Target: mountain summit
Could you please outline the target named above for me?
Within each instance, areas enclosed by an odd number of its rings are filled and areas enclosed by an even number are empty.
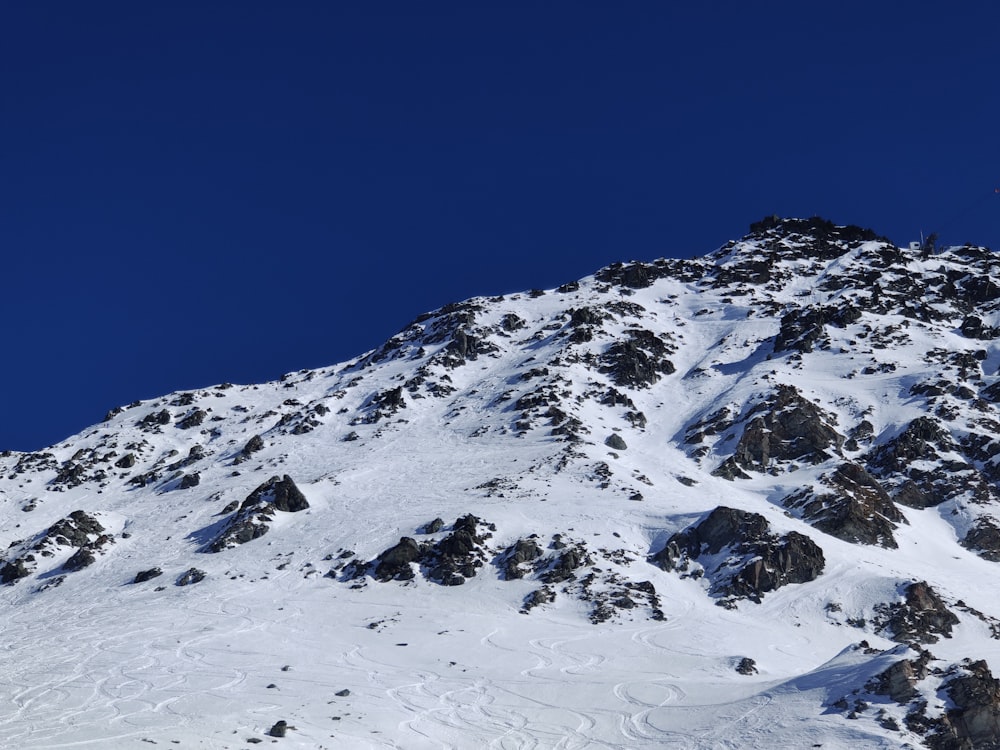
[[[351,361],[254,386],[221,385],[115,408],[102,423],[42,452],[0,454],[1,586],[8,702],[0,714],[0,743],[7,747],[244,747],[261,742],[304,748],[1000,747],[1000,559],[1000,261],[982,247],[898,246],[869,230],[812,219],[769,218],[752,225],[748,235],[698,259],[618,263],[556,289],[466,300],[420,316],[379,347]]]

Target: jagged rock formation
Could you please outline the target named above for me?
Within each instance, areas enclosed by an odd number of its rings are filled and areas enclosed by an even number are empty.
[[[351,566],[349,577],[360,577],[370,571],[375,580],[382,582],[412,580],[415,576],[414,563],[426,579],[442,585],[455,586],[465,583],[466,579],[474,577],[482,566],[486,558],[485,542],[491,537],[496,528],[470,514],[458,518],[452,526],[451,531],[438,541],[419,543],[410,537],[403,537],[397,544],[382,552],[377,559],[364,565],[355,564]]]
[[[771,533],[769,524],[762,515],[719,506],[698,523],[672,536],[665,547],[650,558],[651,562],[668,571],[677,571],[688,575],[704,572],[711,582],[710,592],[728,602],[732,599],[746,598],[757,602],[766,593],[789,583],[804,583],[815,579],[823,570],[825,562],[822,550],[807,536],[793,531],[780,536]],[[696,569],[691,569],[694,561],[700,563]]]
[[[290,477],[286,475],[282,477],[274,476],[256,488],[243,502],[238,509],[226,523],[223,529],[206,547],[206,551],[219,552],[236,545],[243,544],[266,534],[269,530],[269,525],[277,511],[288,513],[296,513],[309,508],[309,503]]]
[[[903,588],[904,601],[878,606],[878,628],[894,640],[906,643],[935,643],[940,636],[951,637],[953,627],[959,623],[958,617],[952,613],[931,586],[923,581],[910,584]]]
[[[905,523],[905,518],[884,489],[860,464],[845,461],[832,472],[819,478],[823,488],[804,488],[784,498],[781,504],[796,511],[817,529],[849,542],[878,545],[891,548],[897,547],[893,532],[899,523]]]

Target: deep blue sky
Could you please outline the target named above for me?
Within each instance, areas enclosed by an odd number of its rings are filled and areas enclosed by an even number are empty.
[[[944,240],[1000,246],[1000,107],[996,37],[1000,14],[993,3],[727,2],[212,2],[37,1],[0,8],[0,247],[2,254],[3,355],[0,364],[0,449],[37,450],[99,420],[110,407],[180,389],[272,379],[287,371],[336,363],[373,347],[425,310],[468,297],[558,285],[617,260],[699,255],[744,234],[750,222],[773,213],[867,225],[901,243],[936,229]]]

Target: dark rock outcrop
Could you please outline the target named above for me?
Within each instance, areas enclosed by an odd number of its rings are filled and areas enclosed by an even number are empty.
[[[927,666],[930,656],[929,652],[924,651],[918,659],[902,659],[874,677],[865,687],[873,694],[887,696],[900,705],[905,705],[917,695],[916,684],[930,673]]]
[[[665,357],[673,350],[661,337],[650,331],[642,329],[631,329],[625,332],[625,338],[612,344],[601,357],[602,366],[600,371],[609,375],[615,385],[622,387],[647,388],[660,379],[661,375],[669,375],[676,371],[671,361]]]
[[[486,559],[485,541],[491,537],[492,526],[470,514],[458,518],[453,524],[451,532],[437,542],[419,543],[411,537],[403,537],[397,544],[381,553],[375,561],[362,569],[355,568],[355,574],[364,574],[364,570],[373,567],[372,574],[377,581],[410,580],[416,576],[412,563],[417,563],[419,569],[427,580],[443,585],[453,586],[463,584],[467,578],[474,577]]]
[[[735,670],[737,673],[748,676],[758,673],[755,660],[748,657],[742,657],[736,665]]]
[[[137,573],[133,581],[134,584],[142,583],[162,575],[163,571],[158,566],[150,569]]]
[[[693,561],[699,561],[711,582],[710,593],[720,597],[744,598],[759,601],[763,594],[791,583],[805,583],[818,577],[825,565],[824,552],[808,537],[795,531],[779,536],[771,533],[767,520],[759,514],[719,506],[699,522],[672,536],[662,550],[650,557],[650,561],[665,570],[687,573]]]
[[[992,519],[984,516],[979,518],[961,541],[962,546],[975,552],[985,559],[995,562],[1000,562],[1000,529]]]
[[[92,551],[86,547],[82,547],[75,552],[63,565],[63,569],[69,572],[73,572],[78,571],[93,564],[96,560]]]
[[[116,467],[124,469],[133,467],[136,462],[135,455],[132,453],[127,453],[115,462]]]
[[[955,670],[952,677],[944,679],[943,688],[951,703],[945,715],[937,723],[938,731],[926,738],[926,744],[933,750],[995,750],[1000,747],[1000,681],[994,678],[986,662],[981,660],[965,663],[960,670]]]
[[[622,451],[627,450],[627,445],[624,439],[618,433],[613,433],[605,439],[604,444],[608,447],[614,450]]]
[[[26,557],[16,559],[5,563],[0,569],[0,584],[9,584],[26,577],[30,575],[32,571],[29,565],[34,559],[32,556],[30,560]]]
[[[526,572],[524,565],[533,562],[542,556],[542,550],[533,538],[519,540],[504,551],[500,558],[499,563],[504,579],[509,580],[522,578]]]
[[[784,498],[781,504],[800,513],[803,518],[819,530],[846,541],[863,544],[878,545],[889,548],[897,548],[893,533],[898,523],[905,523],[905,519],[888,494],[875,479],[859,464],[848,462],[838,467],[833,473],[823,477],[822,481],[829,491],[806,488]]]
[[[749,420],[737,445],[733,457],[736,463],[744,469],[763,471],[768,469],[772,461],[801,461],[812,464],[820,463],[831,458],[830,450],[839,453],[844,439],[830,424],[830,417],[817,406],[803,397],[795,387],[780,384],[771,398],[753,408],[748,415]]]
[[[803,354],[813,351],[814,346],[820,345],[826,342],[825,325],[843,328],[861,319],[861,310],[851,304],[816,307],[795,308],[781,317],[779,334],[775,337],[774,353],[793,350]]]
[[[275,476],[259,486],[246,498],[220,533],[206,546],[205,551],[217,553],[236,545],[242,544],[261,537],[269,531],[269,523],[273,518],[276,511],[289,512],[297,512],[307,509],[310,505],[289,475],[283,477]]]
[[[902,591],[904,601],[880,605],[876,609],[876,625],[880,632],[898,642],[927,644],[937,642],[940,636],[951,637],[953,626],[959,623],[958,617],[950,611],[941,598],[926,581],[908,584]]]
[[[393,580],[410,580],[414,578],[414,573],[411,563],[418,561],[422,555],[422,548],[412,537],[402,537],[397,544],[381,553],[378,557],[373,575],[376,580],[383,582]]]
[[[265,446],[263,439],[260,435],[253,435],[244,446],[234,459],[234,464],[240,464],[250,459],[254,453],[261,451]]]
[[[176,579],[175,585],[182,587],[200,582],[206,578],[207,574],[205,571],[195,568],[191,568]]]

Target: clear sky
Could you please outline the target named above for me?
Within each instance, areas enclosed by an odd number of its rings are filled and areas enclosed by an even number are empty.
[[[998,93],[1000,6],[993,2],[483,2],[37,1],[0,6],[0,235],[3,332],[0,365],[0,449],[38,450],[94,423],[117,404],[225,381],[254,382],[342,361],[379,344],[421,312],[472,296],[555,286],[619,260],[702,254],[746,232],[748,224],[766,215],[812,216],[867,226],[902,243],[936,230],[943,241],[1000,247],[1000,99]]]

